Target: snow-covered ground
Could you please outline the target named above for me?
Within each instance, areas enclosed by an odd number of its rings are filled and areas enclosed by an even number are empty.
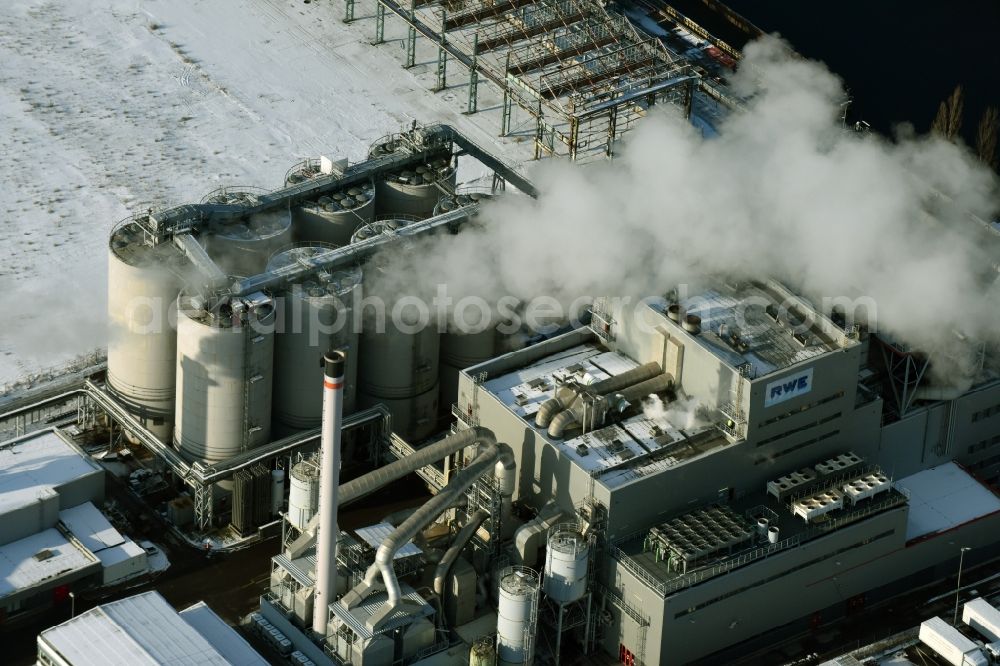
[[[415,121],[452,123],[514,164],[529,158],[530,142],[518,135],[498,143],[499,113],[497,95],[481,83],[478,115],[464,116],[466,74],[451,62],[449,89],[433,94],[435,49],[418,41],[417,67],[402,69],[401,22],[386,20],[386,44],[373,48],[373,6],[359,1],[356,24],[342,23],[343,3],[324,0],[5,0],[0,3],[0,300],[0,384],[105,344],[106,237],[113,223],[139,209],[192,202],[220,185],[279,186],[288,167],[305,157],[323,154],[361,160],[372,140]]]

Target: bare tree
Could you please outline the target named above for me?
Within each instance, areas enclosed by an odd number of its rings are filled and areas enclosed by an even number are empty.
[[[998,133],[1000,133],[1000,112],[996,106],[988,106],[985,110],[978,125],[976,141],[977,152],[981,160],[992,169],[996,170],[998,162],[997,153]]]
[[[938,112],[933,122],[931,130],[949,140],[953,140],[958,136],[962,123],[962,116],[964,108],[964,92],[961,85],[957,85],[951,95],[940,104]]]

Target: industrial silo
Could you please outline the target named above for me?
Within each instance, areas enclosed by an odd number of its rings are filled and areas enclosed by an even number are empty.
[[[586,594],[589,557],[589,544],[576,525],[564,522],[553,527],[548,536],[544,575],[543,589],[549,599],[559,604],[571,603],[580,599]]]
[[[130,219],[115,227],[109,240],[108,279],[108,299],[109,333],[107,357],[107,380],[109,389],[128,410],[135,417],[160,440],[169,443],[174,420],[176,345],[176,331],[172,319],[172,312],[181,285],[178,277],[186,267],[186,260],[172,242],[153,246],[147,245],[138,223]]]
[[[380,288],[374,295],[382,295],[384,302],[383,312],[365,311],[362,327],[358,384],[358,407],[368,407],[381,402],[391,411],[394,432],[407,439],[419,440],[433,433],[436,427],[439,396],[439,370],[440,336],[433,321],[421,322],[415,312],[408,309],[398,312],[398,321],[392,315],[395,303],[390,292],[393,287]],[[366,265],[366,280],[405,283],[410,276],[397,273],[386,254],[378,254]],[[355,241],[381,234],[389,234],[406,223],[398,220],[381,220],[360,229],[355,235]]]
[[[319,427],[321,423],[323,371],[319,363],[322,354],[333,349],[348,350],[343,397],[343,414],[353,413],[356,404],[359,332],[354,322],[352,305],[360,295],[362,272],[359,267],[352,266],[332,271],[319,271],[288,285],[286,290],[278,295],[278,311],[282,321],[275,338],[273,405],[272,412],[276,427],[282,434]],[[329,250],[332,245],[308,244],[287,249],[273,256],[266,267],[269,271],[296,264]]]
[[[301,530],[305,527],[318,509],[319,495],[319,468],[313,461],[303,460],[292,466],[290,476],[288,511],[287,515],[289,522]]]
[[[493,193],[487,188],[458,187],[454,193],[446,193],[441,195],[432,214],[435,216],[449,212],[467,206],[481,203],[493,198]]]
[[[539,575],[530,568],[517,566],[508,568],[501,572],[499,582],[499,595],[497,625],[497,650],[498,662],[501,666],[530,665],[533,659],[539,596]]]
[[[422,219],[431,216],[442,194],[454,191],[456,180],[456,169],[452,159],[445,155],[420,164],[412,165],[386,175],[376,183],[376,215],[411,215]],[[394,139],[383,139],[374,144],[370,150],[370,157],[376,158],[391,154],[398,148]]]
[[[271,423],[271,387],[275,310],[271,298],[260,292],[242,298],[213,303],[183,291],[178,299],[176,414],[173,443],[187,459],[216,463],[269,442]]]
[[[305,202],[293,209],[293,227],[296,240],[300,242],[310,242],[315,241],[343,245],[349,243],[352,235],[356,229],[374,220],[375,206],[375,191],[373,185],[366,184],[351,187],[346,190],[325,195],[314,201]]]
[[[460,371],[491,359],[497,355],[499,334],[490,322],[489,326],[482,331],[464,332],[452,326],[440,337],[440,401],[441,409],[447,411],[458,401],[458,380]]]
[[[252,276],[261,272],[272,254],[292,242],[292,216],[290,210],[286,207],[236,217],[214,220],[208,226],[207,233],[203,235],[203,242],[209,254],[224,272],[231,275]],[[249,208],[257,206],[264,191],[252,188],[218,190],[206,196],[202,203],[231,205]]]

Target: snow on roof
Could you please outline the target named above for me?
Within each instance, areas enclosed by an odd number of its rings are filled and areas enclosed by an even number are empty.
[[[950,462],[943,465],[922,471],[896,481],[894,485],[909,495],[909,508],[906,540],[947,530],[1000,510],[1000,499],[955,463]]]
[[[31,536],[0,546],[0,599],[18,591],[73,572],[82,570],[97,563],[93,556],[68,540],[58,530],[50,528]]]
[[[130,540],[117,545],[99,550],[96,554],[105,568],[112,566],[121,562],[145,555],[144,549]]]
[[[66,528],[90,550],[96,552],[124,543],[125,539],[111,524],[105,516],[90,501],[82,504],[59,512],[59,518]]]
[[[180,665],[185,664],[224,665],[230,663],[209,642],[206,638],[181,617],[157,592],[151,591],[99,606],[57,626],[41,632],[38,639],[75,666],[138,666],[146,664]]]
[[[38,488],[55,488],[80,477],[96,473],[103,473],[97,465],[86,458],[53,430],[46,430],[27,437],[19,438],[0,444],[0,515],[36,501]]]
[[[184,610],[180,611],[181,618],[191,626],[209,642],[227,661],[236,666],[245,666],[264,665],[268,663],[231,627],[227,624],[203,602],[199,602]]]

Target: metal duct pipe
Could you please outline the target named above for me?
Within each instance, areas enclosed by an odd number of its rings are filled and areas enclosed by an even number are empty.
[[[631,386],[654,377],[663,372],[658,362],[653,361],[584,387],[587,392],[597,395],[605,395],[611,392],[618,391],[626,387]]]
[[[561,434],[570,423],[565,416],[557,426],[554,421],[561,413],[574,407],[582,393],[599,396],[607,394],[648,379],[655,376],[661,372],[660,364],[654,361],[638,366],[627,371],[610,377],[590,385],[565,386],[556,391],[556,395],[542,404],[536,414],[535,424],[539,427],[549,427],[549,434],[554,437],[561,437]],[[573,420],[580,420],[576,415]]]
[[[388,597],[385,605],[372,618],[371,622],[375,628],[401,603],[402,594],[393,566],[393,559],[397,551],[408,543],[424,528],[458,500],[468,487],[491,470],[498,459],[513,458],[508,446],[493,442],[486,447],[471,463],[457,474],[441,491],[422,506],[385,539],[376,553],[375,562],[366,572],[365,579],[342,599],[342,603],[349,608],[354,607],[364,599],[372,588],[380,574]]]
[[[621,388],[608,391],[594,398],[583,396],[569,407],[555,416],[552,420],[547,431],[551,438],[561,438],[566,430],[575,424],[583,424],[589,429],[596,427],[596,424],[604,424],[607,413],[621,410],[621,401],[631,402],[668,389],[673,383],[673,376],[668,373],[661,373],[651,378],[624,386],[620,382],[613,385]],[[641,376],[640,372],[632,376]]]
[[[578,422],[576,416],[572,410],[568,409],[557,414],[552,420],[547,431],[548,435],[553,438],[562,438],[565,430]]]
[[[652,394],[661,392],[667,390],[673,383],[673,376],[668,373],[664,373],[657,376],[626,388],[614,394],[620,396],[625,400],[629,402],[644,398]]]
[[[545,537],[549,528],[561,520],[565,514],[558,504],[551,502],[543,507],[535,518],[518,528],[514,536],[515,552],[520,561],[519,563],[528,566],[534,566],[537,560],[538,548],[538,541]]]
[[[395,461],[344,484],[339,489],[339,504],[342,506],[362,498],[409,474],[474,444],[483,446],[495,443],[495,436],[489,429],[477,426],[456,433],[425,447],[406,457]],[[315,542],[320,516],[316,513],[302,533],[285,551],[288,556],[294,558],[302,555]]]
[[[485,446],[497,443],[493,432],[486,428],[477,426],[459,432],[418,450],[413,454],[400,459],[344,484],[341,489],[340,502],[344,504],[357,500],[409,474],[474,444]]]
[[[452,544],[443,556],[436,569],[433,584],[434,591],[442,601],[445,587],[446,580],[454,564],[472,537],[489,515],[487,511],[480,509],[474,513],[470,519],[457,534]]]
[[[339,475],[341,460],[341,434],[344,376],[346,357],[342,351],[332,351],[325,354],[321,362],[324,368],[319,501],[320,511],[320,520],[317,537],[316,570],[312,629],[317,635],[325,636],[327,628],[327,608],[335,597],[337,539],[339,531],[337,521]]]

